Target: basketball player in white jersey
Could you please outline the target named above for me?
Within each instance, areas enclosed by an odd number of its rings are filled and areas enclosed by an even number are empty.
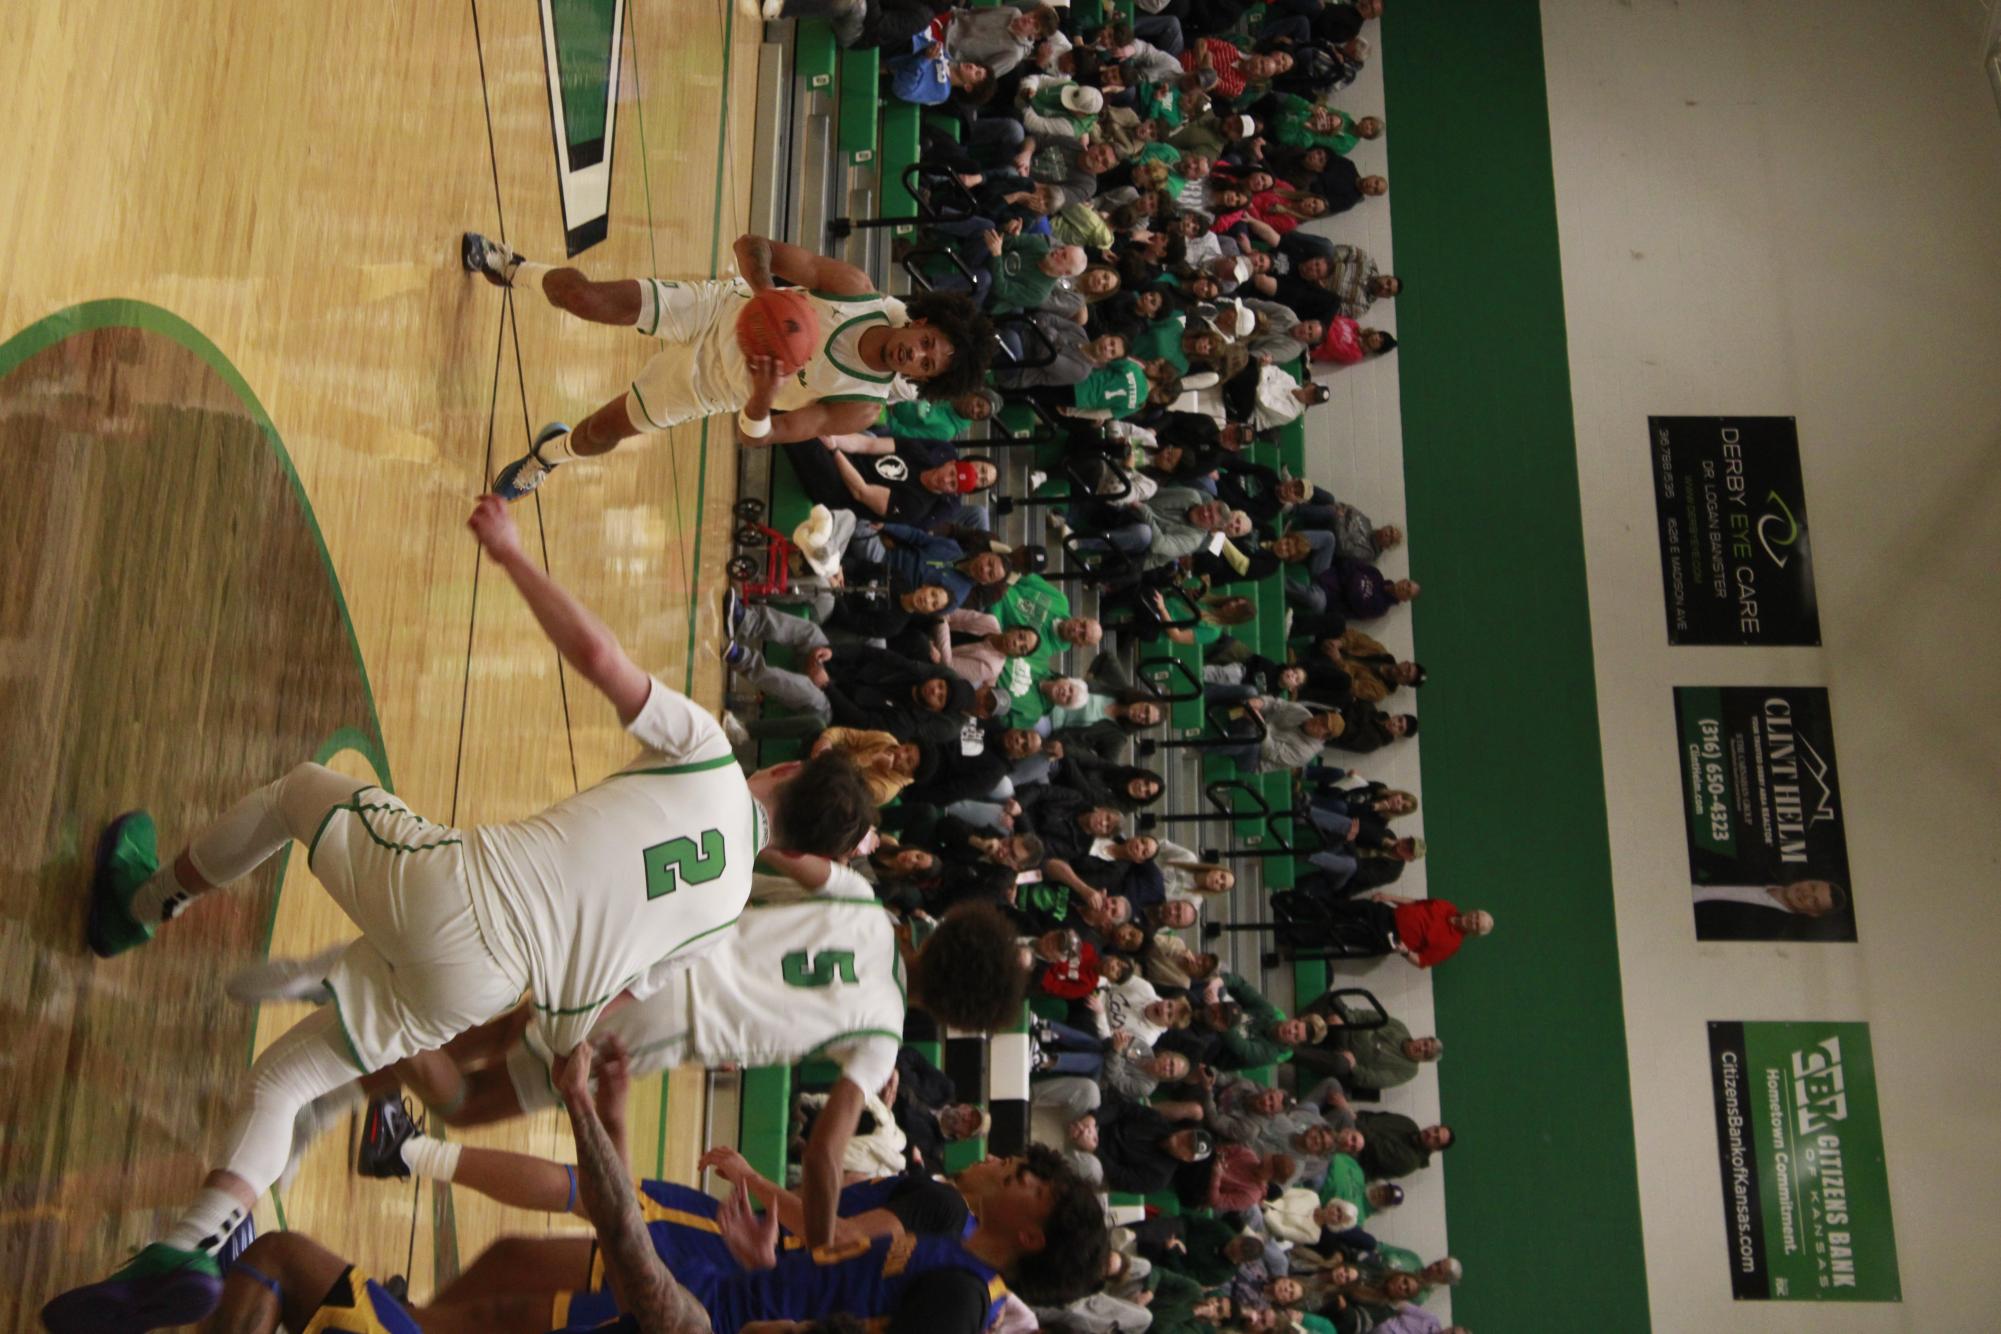
[[[802,852],[847,853],[873,822],[872,796],[852,761],[774,767],[745,778],[716,719],[633,663],[607,628],[525,554],[507,505],[485,496],[468,523],[484,550],[510,577],[566,662],[604,693],[641,749],[630,765],[596,785],[522,821],[461,831],[424,820],[387,792],[309,763],[242,799],[163,867],[154,859],[151,820],[139,811],[120,817],[101,846],[91,892],[89,942],[106,957],[143,943],[198,896],[243,877],[294,839],[307,845],[309,868],[361,931],[327,975],[333,1002],[283,1035],[252,1064],[248,1105],[237,1119],[219,1164],[178,1224],[110,1278],[57,1297],[42,1314],[55,1334],[117,1334],[192,1322],[213,1307],[222,1286],[215,1253],[286,1164],[296,1115],[317,1097],[513,1009],[524,990],[534,993],[537,1038],[558,1056],[577,1046],[612,999],[661,961],[714,947],[745,908],[755,856],[770,841]]]
[[[462,264],[497,285],[540,291],[553,305],[586,320],[629,327],[666,343],[642,369],[625,395],[602,406],[574,429],[554,422],[539,430],[528,454],[500,469],[493,490],[510,501],[535,490],[562,463],[606,453],[628,437],[727,412],[737,412],[737,439],[746,446],[788,443],[863,430],[875,422],[885,402],[918,396],[946,401],[980,389],[992,346],[991,327],[969,300],[957,294],[925,293],[904,301],[875,291],[863,270],[798,247],[746,233],[733,246],[740,277],[676,281],[654,279],[593,282],[579,270],[529,263],[505,245],[473,232],[462,238]],[[756,293],[774,288],[776,278],[803,288],[818,317],[820,343],[803,365],[782,365],[769,358],[746,358],[735,340],[736,319]]]
[[[907,1006],[920,1007],[945,1026],[961,1032],[990,1032],[1019,1018],[1028,975],[1013,925],[993,907],[971,904],[953,910],[917,948],[858,873],[822,857],[770,856],[787,874],[756,876],[756,896],[791,896],[750,906],[714,947],[688,960],[665,959],[608,1009],[591,1032],[618,1044],[635,1079],[681,1063],[788,1066],[818,1055],[838,1063],[843,1074],[816,1122],[804,1157],[802,1183],[809,1245],[830,1242],[845,1150],[857,1127],[866,1095],[881,1089],[894,1070]],[[483,1124],[559,1105],[547,1047],[533,1027],[507,1049],[504,1064],[473,1071],[458,1088],[453,1058],[434,1051],[398,1065],[451,1126]],[[405,1175],[397,1114],[369,1117],[360,1167],[368,1175]],[[338,1090],[328,1101],[350,1107],[357,1099]],[[503,1021],[495,1033],[518,1031]]]

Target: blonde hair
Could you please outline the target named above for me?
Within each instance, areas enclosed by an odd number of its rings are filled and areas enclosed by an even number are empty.
[[[1258,605],[1251,599],[1240,595],[1225,595],[1209,594],[1202,599],[1201,618],[1204,623],[1212,625],[1242,625],[1256,618]]]
[[[1188,873],[1188,878],[1183,887],[1187,892],[1204,895],[1226,894],[1234,884],[1234,872],[1219,863],[1179,860],[1162,863],[1163,869],[1171,869]],[[1200,883],[1203,877],[1220,871],[1231,876],[1232,886],[1221,889],[1208,889]]]

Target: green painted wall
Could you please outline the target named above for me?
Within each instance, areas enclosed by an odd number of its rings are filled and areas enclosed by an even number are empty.
[[[1478,1331],[1645,1330],[1649,1323],[1606,824],[1538,9],[1534,3],[1392,3],[1382,23],[1395,267],[1410,287],[1397,301],[1403,433],[1413,573],[1425,587],[1413,614],[1417,649],[1433,678],[1423,693],[1423,778],[1432,894],[1495,912],[1498,929],[1435,973],[1439,1029],[1450,1049],[1439,1070],[1442,1107],[1465,1141],[1447,1155],[1447,1228],[1469,1277],[1454,1298],[1454,1317]]]

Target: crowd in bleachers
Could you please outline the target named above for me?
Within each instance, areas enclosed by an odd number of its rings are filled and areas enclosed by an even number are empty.
[[[1200,696],[1204,774],[1288,775],[1295,852],[1287,882],[1264,879],[1278,944],[1335,959],[1397,955],[1428,969],[1494,926],[1489,914],[1391,892],[1425,842],[1396,828],[1418,799],[1353,773],[1354,759],[1414,737],[1424,668],[1389,652],[1369,631],[1421,592],[1378,568],[1405,535],[1287,467],[1275,442],[1327,397],[1318,379],[1397,345],[1367,319],[1402,287],[1361,249],[1300,228],[1386,193],[1345,155],[1386,131],[1380,115],[1352,116],[1339,97],[1368,59],[1378,0],[1140,0],[1129,16],[1043,6],[940,9],[923,0],[774,0],[768,14],[828,16],[841,43],[880,46],[885,93],[925,107],[920,220],[895,256],[920,286],[968,293],[994,321],[1000,349],[986,389],[949,401],[897,401],[873,431],[785,445],[795,481],[816,505],[787,598],[728,597],[726,660],[744,687],[727,722],[740,743],[789,739],[853,755],[886,808],[865,872],[886,902],[921,921],[977,900],[1011,916],[1033,961],[1031,1130],[1106,1193],[1162,1205],[1117,1231],[1104,1288],[1065,1307],[1018,1314],[1022,1327],[1098,1331],[1307,1328],[1416,1334],[1441,1328],[1423,1302],[1462,1271],[1380,1240],[1376,1221],[1455,1136],[1374,1105],[1443,1049],[1348,991],[1331,991],[1289,1016],[1210,949],[1204,912],[1237,884],[1230,865],[1166,838],[1159,823],[1177,657]],[[909,1048],[849,1157],[852,1171],[942,1170],[947,1144],[986,1133],[990,1115]],[[1026,412],[1043,445],[1026,497],[1047,526],[1044,542],[1000,541],[991,493],[1005,471],[968,436],[976,424]]]

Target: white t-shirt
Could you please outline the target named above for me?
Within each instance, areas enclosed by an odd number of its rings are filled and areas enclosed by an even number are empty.
[[[716,947],[701,954],[682,973],[691,1025],[690,1053],[707,1064],[790,1065],[818,1055],[840,1064],[844,1076],[870,1094],[877,1093],[893,1071],[902,1036],[907,1001],[904,971],[891,917],[859,874],[838,864],[821,890],[796,902],[750,906]]]
[[[1734,902],[1790,914],[1794,911],[1762,886],[1696,885],[1693,890],[1693,901],[1697,903],[1710,902]]]
[[[1151,982],[1139,974],[1135,973],[1123,982],[1105,987],[1105,1018],[1112,1031],[1126,1031],[1151,1045],[1165,1032],[1164,1028],[1150,1021],[1145,1015],[1145,1007],[1161,999]]]
[[[745,908],[754,860],[769,837],[767,818],[752,796],[719,723],[691,700],[654,679],[645,705],[626,730],[645,748],[625,769],[525,820],[473,829],[466,840],[468,887],[480,928],[497,959],[516,968],[535,997],[534,1019],[550,1051],[565,1054],[587,1035],[603,1006],[661,959],[711,947]]]

